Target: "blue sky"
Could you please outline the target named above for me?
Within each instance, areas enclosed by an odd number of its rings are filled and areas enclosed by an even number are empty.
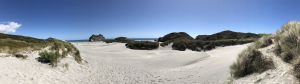
[[[134,38],[145,37],[149,37],[149,38],[162,36],[171,32],[186,32],[193,36],[201,34],[210,34],[226,30],[230,30],[242,32],[267,33],[272,33],[279,29],[284,24],[292,20],[300,20],[300,0],[0,0],[0,23],[11,22],[16,22],[22,26],[16,30],[13,34],[23,35],[41,38],[45,38],[52,37],[66,40],[77,39],[87,39],[92,34],[102,34],[108,38],[123,36]]]

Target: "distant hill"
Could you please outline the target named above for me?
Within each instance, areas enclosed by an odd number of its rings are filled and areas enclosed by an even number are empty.
[[[235,31],[225,30],[227,31],[224,31],[210,35],[198,35],[196,38],[196,40],[207,41],[221,40],[232,39],[247,39],[260,38],[261,36],[259,34],[251,33],[233,32]]]

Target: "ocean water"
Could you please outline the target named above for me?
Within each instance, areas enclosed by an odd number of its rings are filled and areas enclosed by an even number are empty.
[[[154,41],[158,39],[156,38],[129,38],[130,40],[139,41]],[[66,40],[69,42],[89,42],[88,39],[84,39],[82,40]],[[109,40],[113,40],[111,39],[106,39]]]

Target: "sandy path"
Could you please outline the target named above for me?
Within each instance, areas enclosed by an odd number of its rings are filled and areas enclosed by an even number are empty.
[[[182,51],[177,51],[164,48],[161,48],[157,50],[133,50],[125,48],[124,44],[118,43],[107,44],[103,43],[75,43],[76,47],[78,47],[83,57],[88,63],[87,65],[91,74],[85,79],[91,80],[87,83],[118,84],[188,84],[211,83],[222,83],[226,82],[228,77],[230,76],[229,71],[229,66],[235,61],[238,53],[248,46],[246,45],[241,45],[225,47],[218,48],[214,50],[206,52]]]

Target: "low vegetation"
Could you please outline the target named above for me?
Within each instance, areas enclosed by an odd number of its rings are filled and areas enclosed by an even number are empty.
[[[158,41],[159,42],[172,42],[179,39],[193,40],[195,39],[186,33],[184,32],[172,32],[174,33],[170,33],[164,36],[159,38]]]
[[[300,80],[300,57],[299,59],[300,53],[300,43],[299,39],[300,41],[299,35],[300,37],[300,22],[290,22],[285,25],[276,33],[275,40],[276,44],[275,46],[274,53],[284,61],[288,63],[289,63],[294,66],[293,71],[293,75]]]
[[[54,52],[58,52],[58,53],[60,56],[59,57],[63,58],[68,55],[69,55],[73,56],[75,60],[79,63],[81,63],[82,59],[80,55],[80,53],[78,49],[70,43],[63,41],[57,39],[51,38],[44,40],[45,39],[40,39],[29,37],[16,35],[2,34],[0,32],[0,52],[3,53],[8,53],[13,55],[18,58],[26,58],[28,57],[19,53],[26,52],[37,51],[50,47],[49,51]],[[40,54],[42,58],[45,58],[41,55],[48,55],[47,54],[42,54],[44,53]]]
[[[300,40],[299,42],[300,38],[299,39],[300,33],[300,22],[289,22],[289,23],[285,25],[278,31],[274,37],[270,36],[271,35],[266,35],[258,41],[254,43],[253,48],[254,49],[249,48],[242,53],[240,55],[236,63],[231,66],[231,74],[236,78],[242,77],[252,73],[256,72],[260,73],[274,66],[270,60],[263,58],[257,49],[265,47],[272,44],[273,43],[272,39],[274,39],[274,44],[275,46],[273,50],[274,53],[285,62],[290,63],[293,67],[293,75],[300,80],[300,57],[299,59],[300,53]],[[257,70],[257,69],[261,69],[262,70]],[[248,54],[251,53],[253,54]]]
[[[132,40],[131,40],[126,37],[118,37],[114,39],[108,39],[104,41],[107,43],[111,43],[115,42],[124,43],[132,42]]]
[[[260,35],[259,34],[249,33],[236,32],[227,30],[225,31],[224,31],[210,35],[198,35],[196,38],[196,40],[207,41],[221,40],[230,39],[255,39],[260,38]]]
[[[259,39],[259,40],[255,42],[255,47],[258,48],[263,48],[268,46],[272,44],[273,44],[272,37],[273,36],[263,36],[263,37]]]
[[[275,68],[274,67],[273,61],[264,57],[262,53],[255,48],[253,47],[249,47],[249,48],[245,50],[241,53],[240,53],[238,57],[237,62],[232,65],[231,66],[231,73],[232,77],[237,78],[243,77],[249,75],[253,73],[261,73],[269,69]]]
[[[300,33],[300,23],[298,22],[289,22],[288,24],[284,25],[282,29],[278,31],[276,35],[275,40],[277,43],[276,47],[274,52],[281,58],[286,62],[294,64],[296,64],[296,63],[299,58],[300,52],[299,53],[300,47],[300,41],[299,43],[300,37],[299,39]]]
[[[197,39],[194,39],[189,35],[186,33],[182,32],[176,33],[176,32],[168,34],[158,39],[159,42],[163,42],[159,45],[163,47],[173,43],[172,47],[174,50],[178,50],[183,51],[187,49],[189,49],[195,51],[204,51],[211,50],[217,47],[222,46],[222,47],[227,46],[243,44],[253,42],[257,40],[260,36],[261,35],[250,33],[244,33],[229,31],[225,31],[210,35],[200,35],[195,38]]]
[[[236,62],[230,67],[231,69],[231,73],[232,77],[237,78],[243,77],[249,75],[253,73],[261,73],[269,69],[271,69],[275,67],[273,62],[272,60],[265,57],[263,55],[258,49],[266,47],[272,44],[273,43],[271,37],[262,37],[261,39],[255,42],[251,45],[245,50],[241,53],[239,55]]]
[[[131,41],[133,42],[128,42],[126,45],[126,47],[131,49],[146,50],[150,50],[157,49],[159,47],[159,43],[157,42],[143,41]]]
[[[294,73],[293,74],[299,81],[300,79],[300,62],[298,62],[298,63],[294,65],[293,70]]]
[[[185,51],[188,47],[189,49],[189,45],[191,42],[191,40],[181,39],[177,39],[179,40],[176,40],[173,42],[172,49],[181,51]]]
[[[46,46],[46,41],[42,40],[43,39],[38,39],[30,37],[14,35],[2,34],[0,32],[0,52],[3,53],[15,54],[19,52],[25,51],[29,51],[40,50],[42,48],[46,47],[47,45]]]
[[[58,63],[60,58],[63,57],[58,53],[60,52],[52,52],[44,51],[39,53],[40,57],[37,58],[38,61],[42,63],[46,63],[53,66],[53,67],[57,66],[57,62]]]
[[[73,45],[71,43],[65,42],[57,39],[51,38],[49,38],[46,40],[48,44],[48,46],[51,46],[50,49],[52,51],[58,52],[63,58],[67,56],[68,55],[72,55],[74,57],[75,61],[78,61],[76,62],[81,63],[82,59],[80,55],[80,53],[78,49]]]

